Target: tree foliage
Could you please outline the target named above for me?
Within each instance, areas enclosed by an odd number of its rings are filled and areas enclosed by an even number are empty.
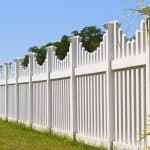
[[[53,45],[53,46],[57,47],[56,52],[56,56],[61,60],[63,60],[64,59],[66,55],[69,50],[69,39],[68,41],[69,36],[65,35],[64,34],[59,42],[50,43],[52,42],[46,44],[44,47],[45,49],[45,47]]]
[[[46,57],[46,51],[43,47],[39,48],[36,46],[31,47],[28,51],[31,52],[32,52],[36,54],[36,59],[39,65],[42,65]],[[26,67],[27,67],[28,63],[29,63],[29,59],[28,55],[25,55],[24,59],[22,63],[23,66]]]
[[[100,41],[102,41],[103,33],[101,30],[101,29],[95,27],[97,26],[88,26],[90,27],[85,27],[80,31],[77,30],[72,32],[72,35],[79,35],[83,38],[82,41],[83,45],[87,51],[92,52],[99,46]]]
[[[133,14],[135,13],[139,13],[143,15],[146,15],[150,17],[150,6],[144,7],[143,7],[145,0],[138,0],[137,4],[135,8],[131,9]]]
[[[35,46],[32,47],[27,51],[32,52],[33,52],[37,54],[36,59],[39,65],[42,65],[45,60],[46,56],[46,52],[45,48],[52,45],[57,47],[56,51],[55,53],[58,58],[58,59],[63,60],[67,54],[67,53],[69,50],[69,45],[70,43],[68,39],[70,37],[66,35],[63,35],[60,41],[54,42],[50,42],[46,44],[43,46],[39,47]],[[79,35],[82,37],[82,41],[83,45],[87,51],[92,52],[99,46],[100,41],[102,41],[103,34],[102,30],[98,28],[95,26],[87,26],[89,27],[84,27],[83,29],[79,31],[77,30],[72,32],[70,36]],[[25,68],[28,65],[29,61],[29,57],[26,55],[23,60],[22,64]]]

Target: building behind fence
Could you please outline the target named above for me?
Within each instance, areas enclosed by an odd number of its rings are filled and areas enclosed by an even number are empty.
[[[150,115],[150,33],[149,28],[145,20],[142,20],[140,29],[135,32],[135,38],[129,40],[123,33],[119,23],[117,21],[106,23],[104,26],[106,30],[105,34],[103,36],[103,40],[98,48],[92,53],[90,53],[82,46],[81,37],[77,36],[71,37],[69,51],[64,60],[59,60],[55,55],[56,48],[52,46],[46,48],[47,52],[47,57],[44,64],[41,66],[37,64],[35,54],[29,54],[29,64],[27,68],[23,68],[21,65],[22,59],[15,59],[15,65],[11,64],[11,62],[7,62],[4,66],[0,66],[0,116],[5,119],[14,120],[25,123],[40,130],[45,130],[50,129],[55,132],[62,133],[90,144],[103,145],[110,149],[112,147],[120,149],[137,149],[150,145],[150,140],[147,138],[140,140],[140,136],[146,127],[147,121],[146,116]]]

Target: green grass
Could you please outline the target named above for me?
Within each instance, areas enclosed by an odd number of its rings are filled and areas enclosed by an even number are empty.
[[[55,135],[51,133],[42,133],[35,131],[30,128],[28,128],[24,125],[22,124],[18,124],[10,122],[8,122],[0,120],[0,150],[104,150],[104,148],[98,148],[86,145],[83,143],[79,143],[71,140],[66,137],[62,137],[55,134]]]

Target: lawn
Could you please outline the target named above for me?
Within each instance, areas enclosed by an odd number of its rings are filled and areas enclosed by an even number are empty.
[[[57,135],[53,135],[52,133],[42,133],[38,132],[19,124],[19,125],[15,123],[12,123],[0,120],[0,150],[103,150],[103,148],[97,148],[86,145],[82,143],[78,143],[69,139],[65,137],[61,137]]]

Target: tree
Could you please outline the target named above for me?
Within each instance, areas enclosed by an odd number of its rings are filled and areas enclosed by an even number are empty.
[[[130,10],[132,11],[133,15],[135,13],[139,13],[143,15],[146,15],[150,17],[150,6],[144,7],[143,9],[143,7],[145,0],[139,0],[135,8]]]
[[[39,65],[42,65],[45,60],[46,56],[46,51],[43,47],[39,48],[36,46],[31,47],[28,51],[31,52],[38,54],[36,55],[36,59]],[[23,60],[22,65],[25,67],[27,67],[29,62],[29,58],[28,55],[25,55],[24,59]]]
[[[83,38],[82,41],[83,45],[87,51],[92,52],[99,46],[100,41],[102,41],[103,33],[101,30],[102,29],[100,29],[95,26],[88,26],[90,27],[85,27],[80,31],[77,30],[72,32],[72,35],[79,35]]]
[[[67,54],[67,53],[69,50],[69,45],[70,43],[68,39],[70,37],[66,35],[63,35],[60,41],[54,42],[53,43],[51,42],[48,43],[43,46],[39,47],[35,46],[32,47],[27,51],[32,52],[33,52],[37,54],[36,59],[39,65],[42,65],[45,60],[46,56],[46,52],[45,49],[48,45],[49,46],[53,45],[57,47],[56,52],[57,53],[55,53],[58,58],[58,59],[63,60]],[[103,34],[102,30],[98,28],[95,26],[87,26],[89,27],[85,27],[80,31],[77,30],[72,32],[71,35],[71,36],[75,35],[79,35],[83,38],[82,41],[83,45],[87,51],[92,52],[97,48],[102,40]],[[26,55],[23,60],[22,65],[26,68],[29,62],[29,59],[27,55]]]
[[[68,41],[69,36],[65,35],[63,35],[60,41],[61,42],[57,42],[51,43],[51,42],[45,45],[43,48],[45,48],[45,47],[53,45],[57,47],[56,52],[56,56],[61,60],[63,60],[64,59],[66,55],[69,50],[69,39]]]

